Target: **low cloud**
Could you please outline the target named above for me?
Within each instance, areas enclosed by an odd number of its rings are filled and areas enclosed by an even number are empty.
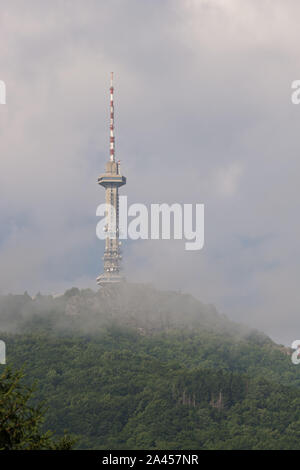
[[[300,107],[291,104],[291,82],[299,77],[297,48],[300,5],[298,1],[236,0],[141,2],[137,0],[87,1],[54,1],[50,3],[30,0],[7,3],[0,11],[0,77],[7,84],[7,104],[0,107],[0,291],[60,291],[83,280],[89,286],[101,271],[103,244],[95,238],[96,208],[104,199],[104,192],[96,183],[108,157],[108,100],[109,72],[114,69],[116,78],[116,152],[129,183],[122,190],[131,202],[154,203],[205,203],[205,248],[198,253],[187,253],[180,242],[127,242],[124,252],[128,277],[137,280],[150,280],[162,286],[189,291],[233,318],[247,322],[286,342],[292,341],[300,328],[297,311],[300,299],[296,280],[300,277],[298,254],[299,226],[298,210],[299,136]],[[265,240],[261,243],[241,243],[247,239]]]

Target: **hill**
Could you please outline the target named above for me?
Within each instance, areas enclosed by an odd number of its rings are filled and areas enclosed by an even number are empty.
[[[300,417],[300,369],[293,365],[286,349],[275,344],[265,335],[229,321],[226,317],[219,315],[212,306],[205,306],[191,296],[158,291],[149,286],[129,284],[95,291],[72,289],[60,297],[40,296],[33,300],[27,295],[1,297],[0,302],[0,338],[6,340],[8,362],[16,367],[25,366],[28,382],[38,381],[37,400],[46,400],[48,406],[45,427],[55,430],[58,436],[62,436],[65,429],[77,437],[79,448],[118,449],[299,449]]]
[[[148,335],[160,331],[168,331],[176,329],[189,329],[200,328],[204,331],[224,332],[237,337],[254,334],[263,337],[265,341],[269,341],[267,337],[246,327],[232,322],[224,315],[219,315],[213,305],[206,305],[197,300],[192,295],[169,291],[160,291],[149,285],[125,283],[116,285],[107,286],[95,292],[89,289],[80,290],[76,287],[66,291],[64,295],[46,296],[38,295],[32,299],[28,294],[0,296],[0,331],[16,332],[41,328],[63,332],[77,331],[83,333],[93,333],[115,322],[119,325],[138,329]]]

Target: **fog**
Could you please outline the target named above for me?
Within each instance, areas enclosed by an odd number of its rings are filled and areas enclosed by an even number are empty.
[[[160,288],[191,293],[205,304],[215,304],[218,310],[233,319],[264,331],[278,341],[290,344],[300,333],[298,306],[300,302],[298,280],[300,275],[298,198],[299,186],[299,133],[300,107],[291,103],[291,83],[299,77],[299,25],[300,3],[296,0],[168,0],[164,1],[114,0],[107,2],[88,0],[19,1],[9,2],[2,0],[0,4],[0,77],[6,84],[6,104],[0,107],[0,293],[60,293],[73,286],[95,288],[95,279],[102,270],[103,242],[96,238],[96,208],[104,199],[104,191],[96,183],[108,157],[109,73],[115,71],[116,129],[116,153],[128,182],[121,191],[128,196],[129,203],[203,203],[205,207],[205,246],[198,252],[187,252],[182,241],[129,241],[123,245],[125,273],[129,281],[153,283]]]
[[[117,285],[110,285],[100,290],[71,288],[61,295],[54,296],[38,294],[32,298],[26,291],[23,295],[0,295],[0,334],[23,334],[41,333],[51,335],[80,335],[89,336],[100,335],[110,329],[117,331],[127,331],[144,336],[150,336],[158,334],[170,334],[181,331],[183,335],[201,331],[229,336],[233,342],[248,339],[256,341],[270,342],[269,338],[265,335],[244,325],[232,322],[224,315],[220,315],[213,305],[205,305],[191,295],[173,291],[161,291],[148,284],[123,282]]]

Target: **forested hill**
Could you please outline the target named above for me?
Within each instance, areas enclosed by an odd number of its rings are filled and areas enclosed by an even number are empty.
[[[217,313],[213,307],[205,306],[190,296],[174,293],[158,291],[148,286],[128,285],[94,291],[73,289],[59,297],[39,296],[33,300],[27,295],[2,297],[0,301],[0,338],[7,342],[7,363],[17,368],[24,366],[28,383],[37,380],[36,400],[46,400],[48,407],[44,429],[54,430],[59,437],[66,430],[78,438],[77,448],[117,449],[300,449],[300,366],[292,365],[288,349],[277,345],[264,335],[233,323]]]

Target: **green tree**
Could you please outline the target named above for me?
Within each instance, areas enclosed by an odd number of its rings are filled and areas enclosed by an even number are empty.
[[[35,388],[25,386],[22,381],[24,375],[22,371],[13,372],[10,368],[6,368],[0,376],[0,450],[35,450],[40,449],[63,450],[67,450],[71,449],[74,442],[66,435],[62,438],[56,441],[54,440],[51,432],[41,432],[41,426],[44,420],[44,410],[43,405],[32,406],[30,402]]]

